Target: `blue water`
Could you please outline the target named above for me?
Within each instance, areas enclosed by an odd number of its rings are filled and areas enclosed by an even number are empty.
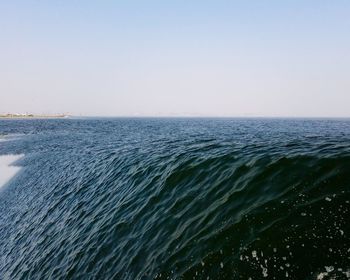
[[[0,120],[0,137],[9,140],[0,143],[0,154],[24,154],[23,158],[15,163],[22,169],[12,180],[0,189],[0,279],[350,279],[349,203],[350,199],[350,120],[264,119],[107,119]]]

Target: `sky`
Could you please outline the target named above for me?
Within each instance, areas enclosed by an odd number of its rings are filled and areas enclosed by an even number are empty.
[[[157,1],[153,0],[97,1],[86,0],[38,1],[0,1],[0,112],[47,114],[60,113],[91,116],[172,116],[275,117],[350,117],[350,1],[346,0],[254,0],[248,1],[198,0]]]

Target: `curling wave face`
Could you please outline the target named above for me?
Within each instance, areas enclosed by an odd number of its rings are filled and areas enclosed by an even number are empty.
[[[208,279],[326,279],[348,279],[350,275],[349,203],[350,195],[350,120],[176,119],[71,119],[67,120],[14,120],[0,121],[0,134],[24,134],[24,136],[0,144],[0,154],[26,154],[19,164],[25,168],[0,194],[0,279]]]

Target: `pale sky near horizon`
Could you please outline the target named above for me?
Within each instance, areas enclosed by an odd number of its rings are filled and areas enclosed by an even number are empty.
[[[0,113],[12,112],[45,113],[69,113],[75,115],[110,116],[275,116],[301,117],[350,117],[350,1],[295,0],[215,1],[153,1],[65,1],[20,1],[12,0],[0,2]]]

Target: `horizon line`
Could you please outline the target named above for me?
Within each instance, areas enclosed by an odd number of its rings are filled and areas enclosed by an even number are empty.
[[[59,113],[40,113],[42,114],[30,113],[19,114],[3,113],[5,114],[0,113],[0,119],[9,118],[29,118],[27,119],[34,118],[220,118],[225,119],[223,118],[251,119],[255,118],[270,119],[349,119],[350,116],[314,116],[293,116],[283,115],[279,116],[267,115],[266,116],[262,115],[135,115],[137,114],[129,115],[95,115],[81,114]],[[14,115],[10,117],[6,117],[6,115]]]
[[[244,116],[240,115],[234,116],[235,115],[230,116],[214,115],[162,115],[67,115],[68,117],[77,118],[133,118],[242,118],[267,118],[271,119],[271,118],[294,119],[349,119],[350,117],[350,116],[267,116],[258,115],[256,116]]]

